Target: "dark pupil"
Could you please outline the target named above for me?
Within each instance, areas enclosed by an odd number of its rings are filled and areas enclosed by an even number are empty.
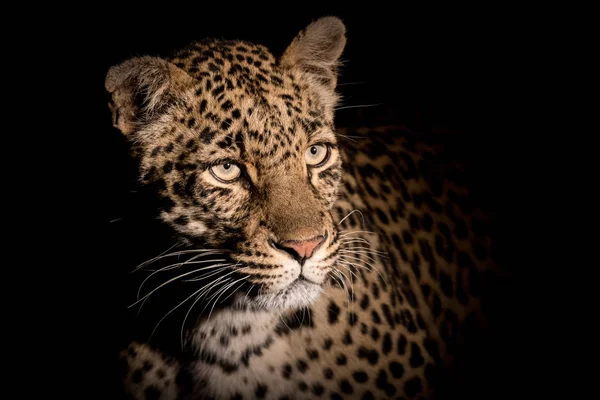
[[[224,163],[224,166],[223,164],[224,169],[228,170],[230,168],[231,164],[229,163]]]
[[[311,154],[314,155],[318,152],[318,150],[314,145],[311,149]]]

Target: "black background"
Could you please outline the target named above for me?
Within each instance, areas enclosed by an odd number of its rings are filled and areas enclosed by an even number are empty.
[[[296,33],[314,19],[327,15],[339,16],[346,24],[348,42],[342,58],[344,62],[339,79],[345,105],[380,104],[364,110],[368,115],[385,115],[390,121],[407,125],[414,130],[444,132],[455,141],[465,157],[475,166],[472,176],[482,200],[500,216],[497,232],[504,249],[503,260],[511,260],[515,238],[511,232],[513,195],[509,193],[516,166],[515,133],[506,129],[517,113],[511,82],[520,56],[513,50],[515,21],[505,19],[505,10],[472,8],[445,10],[415,10],[395,5],[362,4],[358,6],[317,7],[306,5],[254,5],[245,10],[227,2],[189,7],[164,4],[141,12],[113,7],[100,12],[86,11],[68,25],[61,48],[67,49],[60,67],[71,81],[66,96],[79,115],[71,127],[81,148],[72,152],[66,163],[88,171],[88,179],[77,181],[77,215],[86,227],[72,228],[71,237],[88,266],[75,265],[81,284],[66,302],[72,306],[73,298],[89,299],[85,303],[86,313],[74,309],[72,317],[77,328],[65,335],[68,347],[84,346],[83,360],[76,361],[86,377],[78,383],[84,388],[102,386],[101,376],[107,374],[103,361],[111,359],[112,339],[119,333],[119,310],[122,305],[114,292],[120,287],[114,281],[124,272],[117,270],[125,241],[109,221],[126,216],[131,176],[123,137],[111,126],[103,80],[109,67],[133,56],[164,55],[194,40],[209,37],[237,38],[264,44],[277,55],[283,52]],[[517,263],[506,262],[507,268],[516,273],[515,278],[493,289],[507,296],[496,305],[498,329],[469,372],[473,375],[460,382],[474,398],[500,398],[516,390],[527,363],[518,326],[524,314],[517,305],[522,294]],[[355,109],[339,110],[336,118],[340,126],[356,124]],[[89,352],[87,341],[107,345],[107,351]]]

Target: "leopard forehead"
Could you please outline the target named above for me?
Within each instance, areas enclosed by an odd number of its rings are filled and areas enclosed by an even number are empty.
[[[233,157],[262,167],[277,166],[294,162],[302,156],[306,145],[317,141],[335,144],[332,111],[327,109],[303,78],[301,71],[280,68],[272,54],[263,46],[240,41],[227,41],[208,40],[197,42],[175,53],[168,61],[195,79],[177,93],[168,112],[154,124],[149,126],[146,136],[154,139],[147,142],[147,152],[154,157],[174,147],[183,159],[186,154],[197,154],[203,161],[223,159]]]

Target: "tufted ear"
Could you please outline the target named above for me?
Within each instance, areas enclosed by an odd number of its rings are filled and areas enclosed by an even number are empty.
[[[337,83],[337,70],[338,62],[346,43],[345,33],[346,29],[342,21],[336,17],[323,17],[312,23],[297,35],[281,57],[280,64],[285,67],[298,68],[306,72],[319,87],[323,94],[331,96]]]
[[[113,125],[122,131],[126,135],[131,133],[144,124],[150,121],[172,102],[176,88],[182,88],[187,83],[192,82],[192,78],[182,70],[160,58],[147,56],[133,58],[110,68],[107,74],[105,82],[105,88],[111,95],[111,101],[109,105],[113,118]]]

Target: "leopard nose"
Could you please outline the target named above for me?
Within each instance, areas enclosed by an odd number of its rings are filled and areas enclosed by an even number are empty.
[[[274,245],[281,250],[285,251],[291,255],[301,264],[302,264],[309,258],[313,255],[317,247],[323,243],[325,239],[325,236],[321,235],[314,238],[307,240],[287,240]]]

